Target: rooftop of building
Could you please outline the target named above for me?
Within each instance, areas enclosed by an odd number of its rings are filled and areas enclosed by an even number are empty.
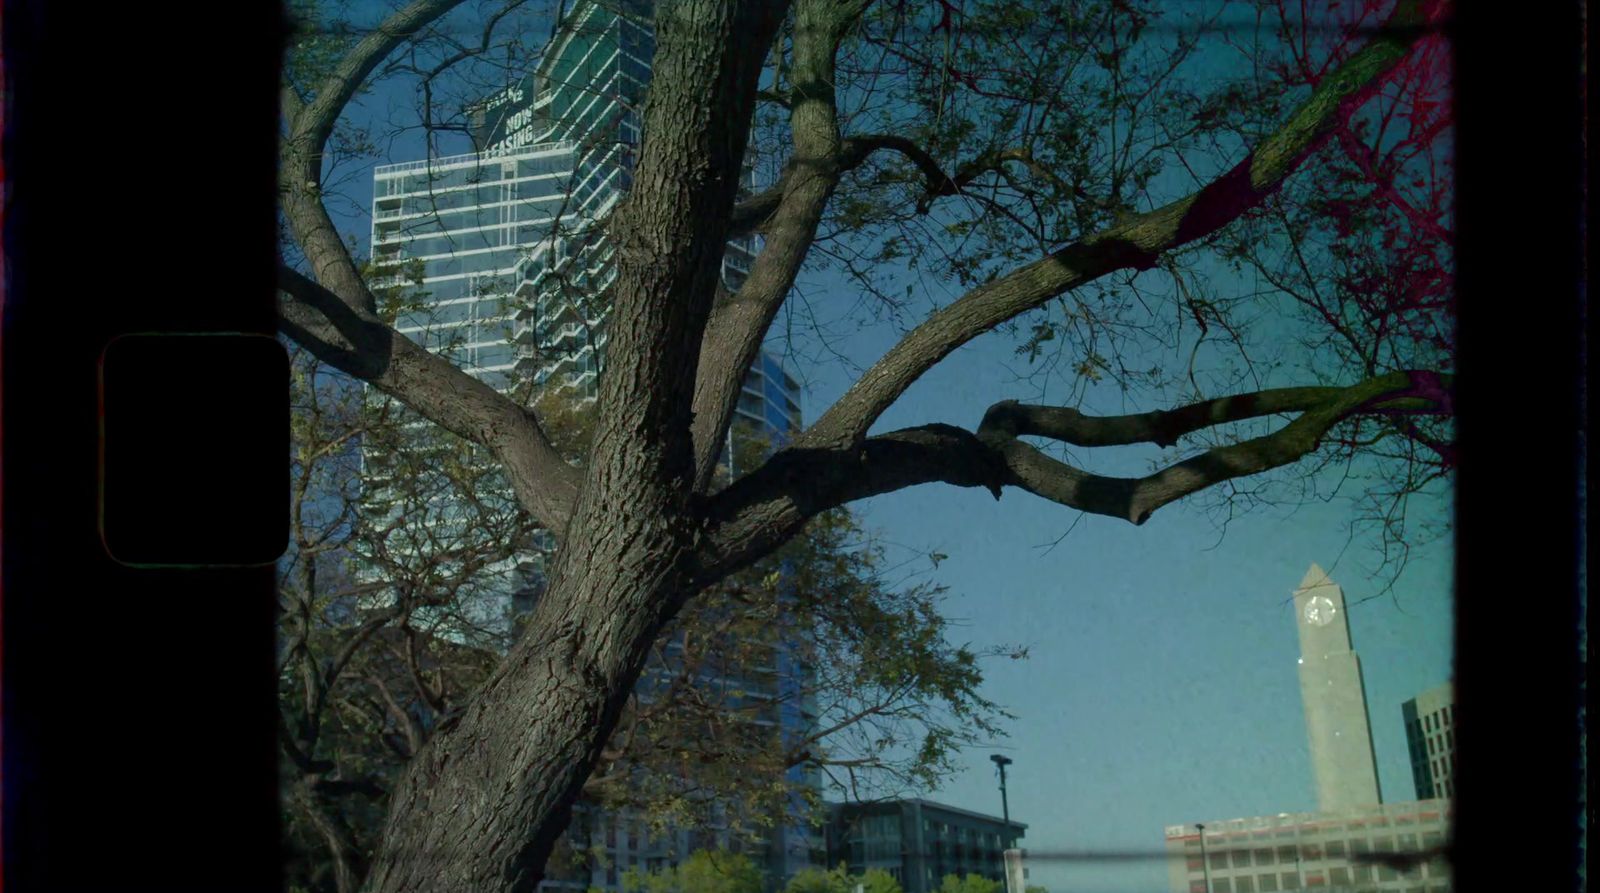
[[[466,153],[448,156],[432,156],[424,159],[374,166],[374,178],[383,179],[418,170],[439,171],[468,168],[487,163],[501,163],[531,156],[572,151],[578,144],[572,140],[556,140],[519,147],[512,151],[495,151]]]
[[[1451,801],[1443,799],[1378,804],[1368,808],[1335,812],[1305,812],[1215,820],[1167,826],[1165,836],[1169,839],[1198,836],[1195,831],[1198,825],[1204,825],[1207,832],[1220,834],[1364,821],[1375,819],[1416,818],[1428,817],[1442,819],[1451,812]]]
[[[828,804],[829,811],[863,811],[882,808],[903,808],[910,805],[917,805],[923,809],[980,820],[989,823],[1005,825],[1025,830],[1029,825],[1015,820],[1007,821],[1000,816],[983,813],[919,798],[903,798],[901,799],[858,802],[837,802]]]

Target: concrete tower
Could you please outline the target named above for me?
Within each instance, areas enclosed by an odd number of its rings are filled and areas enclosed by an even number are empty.
[[[1343,591],[1314,563],[1293,594],[1301,647],[1299,670],[1319,811],[1338,812],[1377,805],[1381,799],[1360,663],[1352,647]]]

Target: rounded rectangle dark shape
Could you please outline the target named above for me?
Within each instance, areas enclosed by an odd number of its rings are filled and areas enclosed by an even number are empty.
[[[138,566],[256,566],[274,563],[287,547],[289,471],[288,359],[283,347],[272,336],[242,333],[150,333],[117,336],[101,351],[99,391],[99,527],[103,548],[117,562]]]

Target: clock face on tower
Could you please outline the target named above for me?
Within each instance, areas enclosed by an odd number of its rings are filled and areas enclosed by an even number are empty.
[[[1332,621],[1337,610],[1336,606],[1330,598],[1318,595],[1308,600],[1304,609],[1304,615],[1307,622],[1314,626],[1325,626]]]

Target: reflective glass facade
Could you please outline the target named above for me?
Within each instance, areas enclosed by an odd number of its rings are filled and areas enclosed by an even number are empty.
[[[828,865],[847,864],[853,874],[872,869],[884,870],[899,881],[905,893],[928,893],[938,888],[946,875],[976,875],[1004,883],[1004,850],[1018,846],[1028,825],[919,799],[831,804],[826,834]]]

